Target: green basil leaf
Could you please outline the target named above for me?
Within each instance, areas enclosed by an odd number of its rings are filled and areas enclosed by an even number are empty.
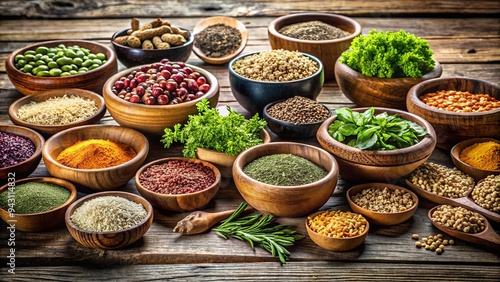
[[[352,110],[349,108],[343,107],[345,108],[339,108],[335,110],[338,120],[346,122],[350,122],[354,123],[353,114]]]
[[[356,145],[356,139],[351,139],[348,143],[347,145],[352,147],[356,147],[354,148],[358,147]]]
[[[354,124],[348,123],[350,124],[345,124],[341,126],[338,128],[338,132],[346,136],[356,135],[358,132],[358,127]]]
[[[332,136],[334,139],[340,142],[343,142],[345,140],[345,136],[343,135],[338,131],[337,131],[333,133]]]

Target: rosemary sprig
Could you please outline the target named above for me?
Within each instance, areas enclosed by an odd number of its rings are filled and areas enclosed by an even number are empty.
[[[273,257],[278,257],[283,265],[288,261],[290,253],[285,247],[293,245],[295,241],[304,238],[304,236],[296,233],[296,231],[292,230],[289,225],[279,225],[269,226],[273,220],[273,216],[268,214],[257,214],[239,217],[248,205],[243,201],[230,217],[222,221],[220,225],[212,230],[225,239],[234,238],[238,239],[242,241],[247,241],[254,250],[256,245],[270,252]]]

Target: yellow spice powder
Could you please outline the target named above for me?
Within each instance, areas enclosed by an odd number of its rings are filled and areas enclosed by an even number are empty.
[[[500,144],[492,141],[486,141],[488,142],[476,143],[464,149],[460,152],[459,158],[464,162],[474,167],[485,170],[500,170]]]

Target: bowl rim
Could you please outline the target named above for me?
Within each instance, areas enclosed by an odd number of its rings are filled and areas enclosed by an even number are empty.
[[[486,137],[479,137],[475,138],[471,138],[463,140],[459,142],[452,147],[450,151],[450,155],[452,159],[470,170],[487,173],[496,174],[500,173],[500,169],[496,170],[486,170],[475,167],[465,162],[459,157],[461,152],[466,148],[473,145],[477,143],[481,143],[491,141],[500,144],[500,140],[492,138]]]
[[[9,170],[15,168],[15,167],[24,165],[32,161],[41,156],[44,145],[46,141],[42,135],[33,129],[22,126],[14,125],[0,125],[0,132],[12,134],[24,137],[30,140],[34,144],[35,148],[35,152],[30,157],[23,161],[10,166],[0,168],[0,170],[9,169]],[[12,132],[13,129],[19,129],[24,132],[29,132],[35,135],[41,146],[37,146],[36,142],[34,142],[32,138],[28,136],[16,132]]]
[[[448,111],[441,109],[435,108],[428,105],[418,98],[426,93],[420,93],[423,88],[438,81],[442,82],[444,84],[451,82],[455,82],[459,80],[463,80],[470,81],[474,82],[478,84],[483,84],[487,86],[492,88],[496,88],[500,90],[500,85],[496,84],[492,82],[476,78],[455,76],[451,76],[449,77],[440,77],[426,80],[418,83],[411,87],[407,95],[407,104],[409,100],[417,107],[421,108],[425,110],[442,116],[443,115],[455,117],[480,116],[489,115],[500,113],[500,108],[495,109],[483,112],[456,112]],[[470,93],[475,95],[478,93]]]
[[[146,224],[150,219],[153,215],[153,208],[151,204],[145,198],[140,195],[124,191],[104,191],[87,195],[77,200],[71,204],[68,208],[65,213],[65,221],[68,226],[80,233],[102,235],[106,234],[107,235],[124,233],[135,229]],[[87,201],[104,196],[118,196],[142,205],[147,212],[146,216],[137,224],[128,228],[114,231],[106,231],[102,232],[90,231],[84,230],[75,225],[71,220],[71,216],[75,210]],[[125,195],[127,195],[130,197],[137,197],[143,200],[146,205],[135,200],[128,199]]]
[[[232,59],[228,64],[229,76],[233,76],[238,78],[240,80],[252,83],[260,83],[266,85],[276,85],[292,83],[298,83],[303,82],[324,73],[324,66],[320,59],[310,54],[302,52],[296,51],[297,53],[307,57],[315,62],[318,66],[318,70],[313,74],[307,77],[299,79],[288,81],[266,81],[250,79],[243,76],[235,72],[232,67],[236,61],[245,57],[257,54],[264,52],[271,52],[274,50],[263,50],[261,51],[257,51],[245,53],[239,55]]]
[[[15,50],[7,57],[6,62],[6,69],[9,68],[13,71],[12,75],[16,75],[27,78],[30,77],[34,78],[48,81],[52,80],[55,81],[74,80],[74,78],[84,77],[90,74],[97,74],[98,72],[111,66],[118,60],[115,53],[112,49],[107,46],[97,42],[88,40],[76,39],[65,39],[63,40],[55,40],[39,42],[31,44]],[[16,55],[23,53],[29,50],[33,50],[40,46],[56,46],[60,44],[69,45],[77,45],[83,47],[78,44],[81,43],[98,46],[110,54],[105,63],[101,66],[83,73],[73,74],[75,75],[52,77],[40,77],[26,74],[15,67],[14,60]],[[7,73],[11,75],[8,71]]]
[[[185,65],[205,76],[210,83],[210,88],[204,95],[193,100],[176,104],[168,105],[148,105],[140,103],[132,103],[128,101],[123,100],[113,93],[112,94],[111,90],[115,82],[123,76],[125,76],[129,74],[133,71],[137,70],[145,66],[150,66],[153,64],[146,64],[132,67],[121,71],[108,78],[108,80],[103,84],[102,93],[105,100],[108,98],[122,106],[131,107],[129,106],[137,107],[140,109],[157,109],[164,110],[168,109],[174,111],[178,108],[182,108],[191,106],[195,106],[198,102],[204,98],[209,99],[216,95],[220,90],[220,85],[215,75],[208,71],[200,67],[185,63]]]
[[[304,43],[318,45],[320,44],[337,43],[354,39],[356,37],[361,34],[362,30],[361,25],[357,21],[352,18],[338,14],[328,13],[317,13],[308,12],[304,13],[297,13],[285,15],[279,17],[271,21],[268,26],[268,32],[274,36],[281,39],[298,43]],[[277,23],[291,19],[299,18],[304,16],[319,17],[331,18],[340,20],[350,24],[353,26],[355,31],[349,35],[345,37],[335,39],[325,40],[304,40],[286,36],[278,32],[276,28]],[[294,23],[300,23],[304,21],[298,21]]]
[[[51,89],[39,92],[35,94],[22,97],[13,102],[9,107],[8,113],[11,120],[14,121],[14,120],[19,124],[26,127],[35,127],[40,129],[45,130],[56,128],[60,128],[76,126],[85,124],[91,120],[101,115],[104,115],[106,111],[106,106],[103,97],[92,91],[84,89],[76,88],[60,88],[58,89]],[[83,97],[79,95],[82,93],[85,93],[92,97],[90,100],[95,102],[96,100],[100,101],[101,106],[97,110],[93,115],[88,117],[84,119],[65,124],[51,125],[40,124],[27,122],[21,119],[17,116],[18,112],[13,109],[18,106],[21,107],[28,104],[33,101],[38,96],[46,95],[51,96],[46,99],[36,103],[44,102],[51,98],[57,97],[61,97],[65,95]],[[67,91],[72,93],[53,93],[56,92],[61,92],[63,91]]]
[[[187,29],[182,27],[177,27],[188,32],[190,36],[184,44],[176,46],[172,46],[168,49],[145,49],[132,47],[118,44],[114,41],[115,38],[122,35],[126,35],[128,30],[130,30],[130,27],[127,27],[118,31],[113,34],[110,40],[113,47],[115,48],[119,48],[125,50],[136,50],[140,51],[154,53],[152,52],[159,53],[171,51],[175,51],[191,45],[194,43],[194,36],[191,31]]]
[[[215,189],[220,186],[221,180],[221,174],[219,170],[216,166],[211,163],[207,161],[195,158],[177,157],[167,157],[152,161],[142,166],[136,173],[134,178],[136,187],[139,192],[147,192],[156,197],[171,197],[171,198],[195,196],[206,192],[210,190]],[[162,164],[174,160],[178,160],[186,162],[195,163],[200,163],[205,166],[210,168],[214,173],[215,177],[215,181],[209,186],[202,190],[194,192],[181,194],[167,194],[155,192],[148,189],[141,184],[139,178],[142,173],[147,169],[153,165]]]
[[[366,227],[363,233],[352,237],[343,238],[339,238],[329,237],[327,236],[314,231],[311,229],[308,223],[310,217],[313,217],[319,214],[328,212],[332,211],[336,211],[338,210],[334,210],[326,209],[328,210],[317,211],[307,216],[306,217],[305,221],[306,229],[311,232],[318,236],[325,238],[337,240],[349,240],[361,238],[369,233],[370,225],[369,220],[362,214],[350,211],[342,210],[339,211],[344,212],[348,212],[360,215],[361,216],[366,220]]]
[[[281,120],[274,117],[268,114],[267,110],[274,105],[285,101],[292,98],[287,98],[268,103],[263,109],[263,117],[264,119],[268,119],[275,122],[287,127],[308,126],[321,125],[326,119],[330,118],[333,114],[332,110],[331,110],[325,105],[316,101],[319,104],[328,110],[329,114],[327,118],[324,120],[315,122],[303,123],[294,123]]]
[[[16,217],[20,218],[24,218],[41,215],[45,215],[68,207],[72,203],[77,199],[77,190],[75,186],[69,181],[63,179],[52,177],[46,176],[48,177],[32,177],[19,179],[14,182],[15,186],[31,182],[36,182],[53,184],[64,188],[70,191],[70,195],[66,201],[62,204],[50,210],[45,211],[36,213],[28,214],[23,214],[13,213]],[[6,192],[5,190],[9,189],[13,185],[9,185],[10,182],[0,187],[0,194]],[[0,206],[0,210],[9,213],[9,211],[4,209],[3,210]]]

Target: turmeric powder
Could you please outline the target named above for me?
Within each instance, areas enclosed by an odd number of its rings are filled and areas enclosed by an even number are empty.
[[[462,161],[474,167],[484,170],[500,170],[500,144],[492,141],[486,141],[488,142],[476,143],[467,147],[460,152],[459,157]]]
[[[66,166],[81,169],[97,169],[115,166],[122,164],[134,158],[137,154],[133,148],[123,143],[109,140],[99,139],[87,139],[89,140],[79,141],[73,145],[65,149],[57,156],[56,161]]]

